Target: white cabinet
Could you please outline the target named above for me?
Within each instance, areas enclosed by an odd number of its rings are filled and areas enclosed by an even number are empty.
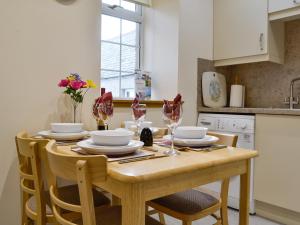
[[[297,212],[300,212],[299,195],[300,185],[300,181],[299,177],[300,169],[300,117],[296,116],[256,115],[256,134],[255,136],[256,148],[259,152],[259,156],[255,159],[254,188],[254,195],[256,200]]]
[[[244,63],[264,61],[271,61],[279,63],[283,63],[284,35],[284,28],[282,23],[278,24],[269,24],[268,15],[268,0],[214,0],[214,58],[216,66],[230,65]]]
[[[284,21],[296,19],[300,18],[300,0],[269,0],[269,10],[268,8],[269,16],[269,20],[271,21],[282,20]]]
[[[269,13],[271,13],[283,10],[290,9],[294,7],[300,6],[300,1],[298,0],[269,0]]]

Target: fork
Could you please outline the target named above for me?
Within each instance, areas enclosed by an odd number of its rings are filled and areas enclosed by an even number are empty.
[[[162,155],[158,156],[148,156],[136,158],[131,159],[121,160],[117,163],[121,164],[124,164],[134,162],[143,161],[153,159],[164,158],[169,156],[166,155]]]

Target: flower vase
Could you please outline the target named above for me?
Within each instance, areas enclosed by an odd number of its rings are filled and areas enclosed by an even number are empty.
[[[73,104],[73,123],[81,123],[82,121],[82,103],[77,103]]]

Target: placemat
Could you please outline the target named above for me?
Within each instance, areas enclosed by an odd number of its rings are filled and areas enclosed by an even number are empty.
[[[120,156],[107,156],[108,158],[108,162],[114,162],[122,160],[137,158],[151,156],[155,155],[155,153],[154,152],[150,152],[141,150],[137,150],[135,153],[131,154],[124,155]],[[71,151],[84,155],[90,155],[86,150],[78,147],[71,147]]]

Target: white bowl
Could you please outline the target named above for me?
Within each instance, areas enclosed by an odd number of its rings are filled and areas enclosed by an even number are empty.
[[[187,139],[200,139],[204,138],[207,133],[207,131],[208,129],[204,127],[186,126],[181,126],[183,127],[178,127],[175,131],[174,135],[176,138]]]
[[[51,131],[54,133],[79,133],[83,131],[82,126],[83,128],[83,124],[81,123],[51,123]]]
[[[124,121],[125,128],[129,130],[134,130],[136,129],[136,125],[135,121]],[[146,128],[151,128],[152,126],[152,122],[150,121],[145,121],[141,122],[141,129]]]
[[[125,128],[129,130],[133,127],[137,126],[135,125],[137,124],[133,121],[124,121]]]
[[[104,130],[102,131],[96,131],[90,132],[91,137],[94,144],[104,146],[123,146],[128,145],[130,141],[133,137],[134,136],[134,132],[125,130]]]
[[[152,122],[150,121],[143,121],[141,124],[141,130],[145,128],[151,128],[152,126]]]

